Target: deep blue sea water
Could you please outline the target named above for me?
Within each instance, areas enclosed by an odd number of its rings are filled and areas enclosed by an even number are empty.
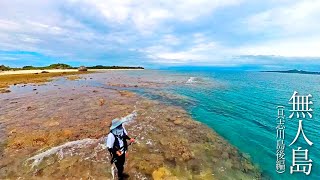
[[[320,76],[314,75],[256,72],[213,71],[207,70],[203,71],[191,70],[176,70],[174,71],[165,71],[169,75],[177,75],[189,77],[195,77],[198,82],[179,86],[174,86],[167,89],[170,93],[186,96],[188,100],[180,104],[176,101],[177,105],[181,105],[191,114],[193,118],[207,125],[218,133],[241,151],[249,156],[254,163],[263,171],[264,176],[268,179],[320,179],[320,103]],[[295,144],[289,146],[296,134],[298,129],[298,118],[289,119],[289,111],[292,107],[288,103],[294,91],[298,91],[300,95],[312,94],[313,108],[313,119],[303,119],[303,128],[306,135],[314,144],[309,146],[301,135]],[[286,172],[283,174],[277,174],[275,168],[276,154],[276,138],[277,106],[285,106],[285,113],[287,117],[285,122],[286,130],[285,140],[286,148],[285,154],[286,162]],[[292,148],[296,149],[298,145],[309,150],[309,158],[313,160],[312,173],[308,176],[302,173],[298,173],[290,174],[290,167],[292,164]]]

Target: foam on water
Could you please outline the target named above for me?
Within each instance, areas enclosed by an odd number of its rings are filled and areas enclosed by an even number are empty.
[[[64,158],[64,155],[63,150],[68,148],[77,149],[84,148],[101,140],[97,139],[92,139],[88,138],[84,139],[75,141],[68,142],[62,145],[50,148],[50,149],[34,156],[26,160],[29,161],[33,161],[31,165],[32,167],[33,168],[41,163],[44,158],[56,154],[60,160]],[[126,116],[121,118],[125,123],[129,123],[137,116],[137,112],[135,109],[133,112]],[[101,149],[105,149],[106,148],[104,144],[97,144],[99,145],[95,148]]]
[[[98,141],[97,139],[93,139],[88,138],[84,139],[75,141],[68,142],[64,144],[59,146],[53,147],[50,149],[34,156],[26,160],[28,161],[32,161],[33,159],[33,163],[31,164],[32,168],[39,165],[43,159],[43,158],[48,157],[54,154],[56,154],[60,157],[58,158],[61,159],[63,158],[63,154],[62,150],[66,148],[74,147],[75,148],[82,148],[88,145],[90,145]]]
[[[124,117],[121,117],[121,120],[126,123],[129,123],[134,120],[135,117],[137,117],[137,112],[135,109],[133,112],[128,115]]]
[[[186,84],[189,84],[197,82],[196,79],[198,78],[194,77],[190,77],[187,81]]]
[[[184,83],[188,85],[194,85],[192,84],[199,85],[197,84],[206,85],[214,85],[214,82],[210,81],[204,77],[192,76]]]

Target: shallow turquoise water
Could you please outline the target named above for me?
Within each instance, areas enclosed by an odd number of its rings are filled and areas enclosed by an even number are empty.
[[[136,77],[149,77],[154,81],[165,82],[165,84],[170,84],[171,80],[184,81],[165,88],[137,88],[129,89],[137,92],[144,96],[167,103],[184,107],[195,119],[207,125],[213,129],[241,151],[249,156],[256,165],[260,167],[266,179],[320,179],[320,110],[320,76],[314,75],[274,73],[252,72],[214,71],[207,69],[202,71],[190,70],[148,71],[129,71],[123,73]],[[296,143],[289,147],[297,132],[298,126],[298,119],[292,119],[286,118],[286,135],[285,139],[286,149],[286,172],[283,174],[277,174],[275,169],[276,155],[276,140],[277,106],[281,105],[286,107],[285,112],[287,118],[290,114],[289,111],[291,107],[288,103],[294,91],[298,91],[300,95],[312,94],[313,108],[313,119],[303,119],[303,128],[306,135],[314,144],[310,148],[301,135]],[[309,150],[309,158],[313,160],[312,173],[308,176],[302,173],[298,173],[290,174],[290,167],[292,163],[292,148],[296,149],[300,146]],[[90,85],[105,87],[98,79],[95,85],[91,80]],[[177,95],[176,97],[168,96],[164,96],[161,92]],[[191,83],[186,83],[191,76],[196,81]],[[98,74],[94,76],[103,78],[105,74]]]
[[[248,154],[257,165],[262,169],[265,176],[272,179],[320,179],[320,137],[320,113],[319,109],[320,87],[320,76],[314,75],[290,74],[251,72],[218,72],[204,71],[200,72],[194,71],[179,71],[187,76],[200,78],[208,82],[214,82],[219,86],[208,86],[195,83],[191,85],[174,87],[171,92],[192,98],[193,103],[185,106],[195,119],[206,124],[212,128],[243,152]],[[285,139],[286,149],[286,172],[283,174],[277,174],[275,170],[276,153],[276,129],[277,105],[283,105],[286,109],[285,114],[288,118],[291,107],[288,103],[294,91],[298,91],[300,95],[313,94],[313,119],[306,119],[302,122],[305,134],[314,144],[310,148],[301,135],[296,143],[289,147],[297,132],[298,126],[298,119],[292,119],[286,118],[286,135]],[[292,148],[296,148],[299,146],[309,149],[309,158],[313,160],[312,172],[309,176],[299,173],[290,174],[290,168],[292,157]]]
[[[186,81],[190,77],[196,77],[196,82],[170,86],[166,89],[159,90],[186,97],[179,100],[167,98],[151,93],[142,92],[143,95],[172,104],[182,106],[197,120],[207,125],[213,129],[241,151],[249,156],[256,165],[260,167],[266,179],[320,179],[320,115],[320,100],[320,76],[314,75],[274,73],[252,72],[216,71],[204,70],[206,71],[186,70],[162,71],[161,73],[169,76],[186,77]],[[276,140],[277,106],[281,105],[286,107],[285,112],[287,117],[290,115],[289,111],[292,107],[288,103],[294,91],[298,91],[300,95],[312,94],[313,108],[313,119],[303,119],[303,128],[306,135],[314,144],[311,147],[306,143],[301,134],[296,143],[291,146],[288,145],[293,141],[298,129],[298,118],[291,119],[286,118],[286,129],[285,140],[286,148],[285,152],[286,164],[286,172],[283,174],[276,173],[275,165],[276,159]],[[309,150],[309,158],[313,160],[313,164],[311,174],[307,176],[302,173],[298,173],[290,174],[290,167],[292,164],[292,149],[297,149],[298,146]]]

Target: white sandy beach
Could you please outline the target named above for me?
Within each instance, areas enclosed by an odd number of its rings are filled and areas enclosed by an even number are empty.
[[[75,72],[79,70],[75,69],[51,69],[49,70],[25,70],[9,71],[0,71],[0,75],[18,74],[28,74],[41,73],[42,71],[53,72]]]

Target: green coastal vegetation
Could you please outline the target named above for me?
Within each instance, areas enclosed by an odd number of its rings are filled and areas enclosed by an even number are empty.
[[[0,65],[0,71],[7,71],[11,69],[10,67],[4,65]]]
[[[31,65],[20,67],[22,68],[18,67],[11,67],[3,65],[0,65],[0,71],[18,70],[37,70],[54,69],[77,69],[77,67],[73,67],[69,65],[60,63],[56,64],[52,64],[48,66],[29,66]]]
[[[55,69],[77,69],[80,67],[74,67],[70,65],[61,63],[56,63],[58,64],[52,64],[48,66],[24,66],[20,68],[11,67],[3,65],[0,65],[0,71],[20,70],[38,70]],[[85,68],[90,69],[144,69],[143,67],[137,66],[138,67],[130,66],[111,66],[98,65],[94,66],[89,66]]]

